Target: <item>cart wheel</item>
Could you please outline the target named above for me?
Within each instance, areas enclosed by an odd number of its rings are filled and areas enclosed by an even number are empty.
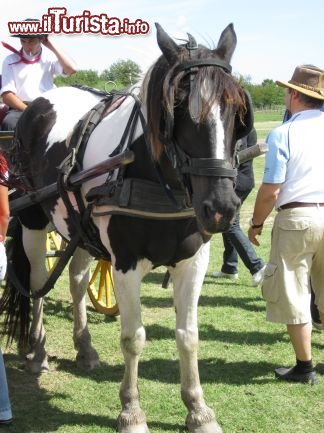
[[[54,231],[50,231],[52,232],[48,232],[47,236],[46,245],[46,259],[47,265],[49,272],[55,266],[59,256],[61,250],[62,251],[66,247],[66,243],[62,237],[56,232]]]
[[[115,316],[119,314],[118,304],[115,297],[113,280],[111,270],[111,262],[104,260],[98,260],[95,268],[90,279],[87,291],[91,301],[96,310],[99,312],[109,316]]]

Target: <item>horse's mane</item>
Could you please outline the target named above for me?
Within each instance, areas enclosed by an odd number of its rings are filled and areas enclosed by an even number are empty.
[[[164,116],[167,114],[173,117],[173,111],[175,106],[180,104],[186,97],[189,93],[189,104],[207,81],[213,83],[208,89],[208,99],[202,99],[201,109],[199,115],[195,119],[199,124],[204,122],[208,115],[213,104],[217,101],[222,105],[231,104],[237,106],[237,113],[241,122],[243,121],[244,114],[246,110],[246,105],[244,92],[237,80],[231,75],[225,71],[220,67],[211,66],[198,68],[191,86],[191,90],[189,90],[188,80],[182,80],[187,73],[183,71],[177,72],[177,69],[182,62],[188,59],[188,51],[184,46],[181,50],[178,61],[172,66],[170,66],[164,56],[161,56],[148,72],[144,82],[147,81],[146,97],[148,125],[148,131],[152,154],[155,159],[159,159],[163,150],[163,146],[160,140],[160,135],[161,127],[164,122]],[[216,55],[211,55],[211,51],[203,46],[199,46],[197,54],[197,58],[201,59],[213,57]]]

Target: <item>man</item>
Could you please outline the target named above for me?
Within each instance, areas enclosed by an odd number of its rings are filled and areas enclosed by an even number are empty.
[[[234,280],[238,278],[238,254],[251,275],[251,282],[252,286],[257,286],[262,282],[265,265],[262,259],[257,256],[250,242],[240,227],[240,214],[238,213],[230,229],[226,232],[222,234],[224,247],[223,262],[220,272],[214,272],[213,275],[216,278],[226,278]],[[236,182],[235,192],[240,199],[242,204],[246,199],[255,186],[254,181],[253,160],[249,160],[239,165],[238,170],[238,174]],[[257,135],[254,127],[249,134],[238,141],[237,146],[239,151],[253,146],[257,144]]]
[[[4,47],[14,52],[4,59],[2,69],[2,81],[1,94],[3,101],[10,109],[3,121],[2,130],[14,130],[18,119],[29,103],[46,91],[51,89],[55,86],[53,81],[55,76],[62,75],[68,76],[76,72],[76,67],[73,61],[61,51],[48,35],[40,34],[33,34],[29,35],[18,35],[22,47],[20,51],[3,42]],[[38,21],[33,19],[29,19],[25,21]],[[49,51],[43,50],[45,46]]]
[[[315,303],[315,296],[313,291],[311,289],[311,306],[310,304],[312,320],[313,328],[313,329],[317,329],[319,331],[323,331],[324,329],[323,325],[320,319],[320,315],[316,304]],[[290,119],[291,115],[291,113],[286,109],[284,114],[283,121],[284,122]],[[324,105],[323,103],[321,110],[322,111],[324,111]]]
[[[322,322],[324,321],[324,194],[323,172],[324,150],[324,114],[321,109],[324,98],[324,71],[312,65],[297,66],[290,81],[286,82],[277,81],[278,85],[287,88],[285,99],[286,106],[292,115],[288,121],[271,131],[267,139],[269,149],[266,156],[263,182],[258,192],[250,228],[248,234],[250,241],[256,245],[260,245],[256,236],[261,235],[264,222],[274,207],[278,210],[273,227],[270,257],[265,273],[262,291],[267,304],[267,319],[274,322],[285,323],[296,355],[296,365],[292,368],[279,368],[275,370],[276,377],[283,380],[314,384],[318,381],[312,364],[311,343],[312,322],[309,305],[311,296],[310,277],[315,295],[315,301],[319,309]]]

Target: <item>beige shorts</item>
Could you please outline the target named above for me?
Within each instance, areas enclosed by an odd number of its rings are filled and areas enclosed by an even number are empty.
[[[299,324],[311,322],[310,305],[310,277],[315,295],[315,302],[321,312],[324,312],[324,207],[308,207],[282,210],[276,216],[272,232],[270,258],[265,271],[265,276],[262,288],[262,294],[267,303],[267,320],[287,324]]]

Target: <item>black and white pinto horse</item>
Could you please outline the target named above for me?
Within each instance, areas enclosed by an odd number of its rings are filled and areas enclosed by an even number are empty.
[[[235,142],[248,133],[253,121],[248,97],[230,73],[230,61],[236,45],[236,37],[232,23],[223,30],[216,50],[197,45],[190,34],[188,44],[177,45],[157,23],[157,39],[162,55],[147,73],[137,95],[128,94],[119,107],[103,118],[91,133],[79,168],[86,170],[106,159],[119,145],[135,106],[140,102],[139,118],[147,120],[133,124],[133,133],[128,148],[135,153],[135,161],[120,170],[114,170],[83,183],[79,192],[86,210],[90,210],[89,222],[95,229],[95,234],[112,261],[116,295],[121,317],[121,347],[125,362],[125,371],[120,390],[121,412],[118,418],[119,432],[140,433],[148,432],[145,416],[140,406],[137,384],[138,362],[146,338],[141,316],[140,299],[140,287],[142,278],[157,266],[166,266],[172,278],[176,316],[176,341],[179,353],[181,373],[181,396],[188,410],[186,424],[191,432],[208,433],[222,432],[212,410],[205,404],[199,378],[197,354],[198,340],[197,305],[209,258],[209,240],[213,234],[227,230],[241,204],[234,192],[235,171]],[[68,155],[71,132],[81,117],[97,104],[99,96],[74,88],[59,88],[47,92],[31,104],[22,115],[17,128],[12,169],[16,174],[25,176],[31,188],[37,190],[57,181],[58,172],[57,168]],[[75,225],[75,216],[81,212],[73,191],[69,191],[68,195],[75,212],[73,219],[62,197],[44,199],[40,206],[36,205],[21,212],[23,246],[31,267],[26,282],[34,293],[43,285],[47,277],[44,263],[46,228],[49,219],[64,239],[71,240],[78,229]],[[118,186],[130,179],[162,186],[159,201],[179,201],[175,192],[181,190],[195,213],[154,211],[137,212],[119,207],[107,201],[90,203],[88,192],[105,185],[112,196]],[[85,302],[86,275],[91,259],[90,255],[84,248],[77,248],[70,265],[71,289],[74,305],[74,338],[78,361],[91,368],[99,363],[98,355],[92,346],[86,321]],[[30,350],[26,363],[33,372],[48,368],[45,347],[45,334],[42,322],[42,300],[35,300],[29,340]],[[17,274],[22,265],[21,261],[17,267]],[[25,316],[19,311],[21,321]]]

